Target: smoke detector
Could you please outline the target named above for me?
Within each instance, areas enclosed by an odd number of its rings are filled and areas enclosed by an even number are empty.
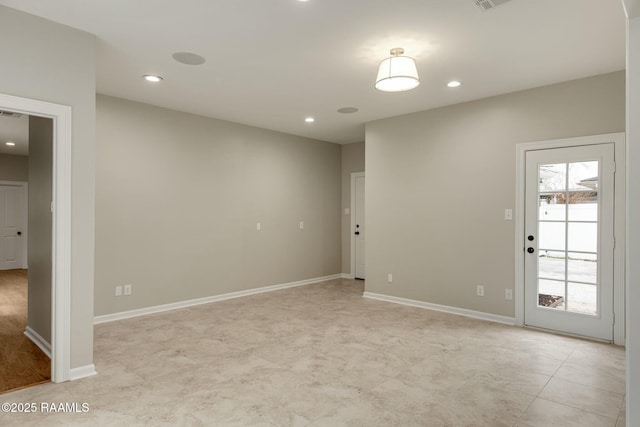
[[[473,0],[476,6],[482,10],[483,12],[494,8],[505,3],[510,0]]]
[[[22,117],[22,114],[3,110],[0,110],[0,117],[13,118],[18,118]]]

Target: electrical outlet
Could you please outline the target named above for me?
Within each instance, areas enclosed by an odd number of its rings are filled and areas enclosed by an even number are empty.
[[[388,276],[388,283],[392,283],[393,281],[393,277],[391,273],[389,273]]]
[[[124,285],[124,295],[128,296],[132,294],[132,285],[128,284],[129,285]]]
[[[115,294],[116,298],[118,296],[122,296],[122,286],[116,286],[115,289]]]
[[[477,285],[476,290],[477,297],[478,296],[483,297],[484,295],[484,286],[482,285]]]
[[[256,229],[257,231],[261,231],[261,223],[259,222],[257,223],[256,224]]]
[[[511,289],[505,289],[505,299],[508,300],[513,300],[513,290]]]

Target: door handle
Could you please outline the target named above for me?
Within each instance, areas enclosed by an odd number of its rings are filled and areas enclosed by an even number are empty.
[[[530,241],[533,241],[534,240],[534,236],[533,235],[530,235],[526,238]]]
[[[531,254],[535,252],[533,251],[535,251],[533,247],[529,247],[528,249],[527,247],[527,252]]]
[[[22,235],[22,233],[23,232],[19,231],[17,233],[18,236]]]

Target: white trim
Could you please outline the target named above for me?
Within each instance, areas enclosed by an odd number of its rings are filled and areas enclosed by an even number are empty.
[[[261,293],[270,292],[284,289],[312,284],[329,280],[338,279],[342,278],[341,274],[332,275],[308,279],[299,281],[261,287],[240,291],[207,297],[183,301],[161,305],[121,312],[98,316],[94,316],[94,325],[136,317],[200,305],[212,303],[230,299],[238,298]]]
[[[515,319],[511,317],[482,312],[449,306],[442,305],[416,300],[368,292],[364,291],[363,297],[382,301],[420,308],[457,315],[488,321],[509,325],[515,325]]]
[[[570,333],[562,331],[529,325],[527,325],[523,328],[538,331],[560,336],[563,336],[598,342],[609,344],[611,344],[610,340],[601,339],[589,336],[586,336],[578,334]]]
[[[551,140],[516,144],[516,197],[515,222],[515,283],[514,287],[515,319],[515,325],[524,326],[524,263],[523,240],[525,233],[525,157],[527,151],[601,144],[606,143],[614,143],[616,169],[614,183],[615,188],[614,203],[614,235],[615,239],[614,258],[614,313],[615,319],[613,335],[615,344],[624,346],[625,338],[625,270],[626,214],[625,165],[625,133],[612,133],[606,134]]]
[[[341,275],[342,280],[343,279],[355,279],[355,276],[353,274],[343,273]]]
[[[640,16],[640,0],[623,0],[623,7],[626,16],[628,20],[636,18]],[[629,41],[627,39],[627,45],[629,45]]]
[[[71,369],[69,375],[69,380],[72,381],[96,375],[97,373],[94,363],[89,365],[87,365]]]
[[[51,344],[48,342],[38,333],[29,326],[27,326],[24,332],[25,335],[37,346],[51,359],[52,355],[51,350]]]
[[[72,135],[72,107],[57,104],[8,95],[0,94],[0,109],[35,116],[45,117],[53,119],[53,176],[52,186],[54,207],[52,217],[52,332],[51,346],[52,350],[51,376],[53,382],[61,382],[69,380],[70,376],[70,294],[71,260],[71,157]]]
[[[350,237],[350,274],[351,278],[355,278],[356,270],[356,259],[355,255],[356,249],[355,236],[354,231],[356,228],[356,220],[354,212],[355,207],[356,203],[355,197],[356,189],[356,178],[365,177],[365,172],[355,172],[351,173],[350,216],[350,231],[349,229]]]
[[[21,187],[22,189],[23,218],[23,223],[21,228],[23,233],[22,256],[22,264],[20,268],[24,269],[28,269],[28,182],[22,181],[0,181],[0,185],[9,186]]]
[[[640,426],[640,262],[640,187],[638,183],[640,179],[640,123],[638,119],[640,112],[640,0],[627,0],[626,4],[635,6],[627,10],[629,18],[626,23],[626,118],[627,154],[626,161],[627,205],[626,258],[627,302],[626,321],[628,326],[626,340],[626,422],[628,426]]]

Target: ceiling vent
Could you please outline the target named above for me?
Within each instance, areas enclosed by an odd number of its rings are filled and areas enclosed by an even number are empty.
[[[494,8],[510,0],[474,0],[474,2],[478,8],[480,8],[483,12]]]
[[[22,117],[22,114],[8,111],[0,110],[0,117],[13,118],[18,118]]]

